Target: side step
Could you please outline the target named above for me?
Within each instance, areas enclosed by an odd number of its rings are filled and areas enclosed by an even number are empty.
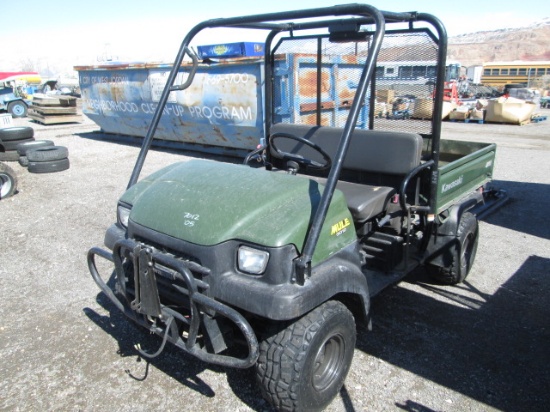
[[[363,240],[361,248],[365,253],[367,268],[380,270],[387,273],[391,271],[402,262],[403,256],[403,238],[399,236],[389,234],[381,232],[375,232],[364,239]]]

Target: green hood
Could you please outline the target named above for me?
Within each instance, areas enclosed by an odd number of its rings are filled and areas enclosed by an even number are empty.
[[[169,166],[142,180],[127,191],[120,200],[133,206],[130,216],[131,221],[159,232],[200,245],[214,245],[232,239],[237,239],[274,248],[292,243],[301,251],[306,233],[321,196],[323,186],[307,178],[252,168],[246,166],[203,160],[192,160]],[[325,257],[348,245],[355,240],[354,229],[336,233],[334,226],[344,227],[352,221],[342,194],[336,190],[319,244],[326,251],[322,253]]]

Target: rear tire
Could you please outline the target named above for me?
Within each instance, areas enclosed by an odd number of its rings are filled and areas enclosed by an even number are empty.
[[[474,262],[478,246],[479,232],[479,227],[477,219],[471,212],[465,212],[462,216],[459,223],[457,233],[458,244],[452,247],[452,259],[450,265],[446,267],[441,267],[433,265],[427,265],[427,269],[430,276],[439,282],[449,285],[454,285],[463,282],[468,275]]]
[[[14,171],[7,165],[0,163],[0,199],[3,199],[13,195],[17,189],[17,177]]]
[[[263,396],[278,410],[286,411],[309,410],[322,410],[331,402],[341,389],[350,367],[354,351],[356,339],[355,321],[350,311],[341,302],[328,301],[301,318],[270,334],[260,345],[260,354],[256,367],[256,374]]]

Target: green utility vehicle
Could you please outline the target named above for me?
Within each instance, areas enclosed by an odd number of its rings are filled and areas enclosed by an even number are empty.
[[[140,152],[127,189],[118,202],[118,221],[106,231],[105,244],[110,250],[91,248],[87,260],[94,280],[111,301],[132,320],[162,337],[155,353],[137,348],[144,357],[158,356],[167,341],[206,362],[238,368],[255,367],[262,394],[277,410],[318,410],[329,404],[340,390],[350,367],[356,340],[356,323],[370,324],[370,298],[421,266],[446,285],[462,282],[471,270],[480,234],[476,215],[503,200],[504,194],[486,187],[492,178],[496,145],[440,140],[447,39],[445,29],[437,18],[420,12],[397,13],[380,11],[368,5],[352,4],[339,6],[205,21],[193,28],[183,41]],[[222,28],[265,32],[265,141],[245,159],[245,164],[199,159],[178,162],[140,180],[139,176],[170,93],[183,93],[193,83],[198,66],[217,62],[199,62],[189,46],[193,38],[203,30]],[[282,80],[277,56],[284,53],[311,57],[308,75],[293,77],[297,83]],[[416,106],[409,117],[384,116],[382,96],[405,94]],[[98,256],[114,262],[115,289],[109,288],[98,272],[96,261]],[[184,84],[174,84],[186,55],[194,61]]]

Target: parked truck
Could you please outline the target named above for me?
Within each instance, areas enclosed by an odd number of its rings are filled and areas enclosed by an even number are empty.
[[[369,326],[374,316],[370,309],[371,298],[417,269],[425,268],[436,281],[452,285],[462,282],[472,270],[479,237],[478,214],[503,202],[506,194],[490,188],[495,160],[496,145],[440,139],[447,42],[446,30],[435,16],[418,12],[386,12],[362,3],[331,7],[208,20],[197,25],[184,38],[151,121],[125,193],[117,203],[117,221],[107,231],[104,241],[107,248],[93,247],[87,255],[92,278],[114,305],[135,322],[160,337],[158,351],[137,348],[142,357],[158,357],[167,341],[202,361],[237,368],[254,367],[262,395],[278,410],[320,410],[331,402],[343,385],[353,357],[357,324]],[[183,102],[181,110],[187,110],[185,95],[203,64],[224,64],[216,61],[200,62],[190,46],[194,37],[204,29],[229,30],[236,28],[265,33],[263,124],[267,138],[241,164],[196,158],[176,163],[140,179],[141,171],[168,100]],[[399,55],[438,62],[430,118],[389,119],[377,115],[381,91],[374,75],[378,61],[395,60]],[[286,82],[273,79],[286,73],[273,69],[279,54],[302,52],[310,58],[310,75]],[[114,263],[112,289],[98,271],[98,256]],[[178,74],[184,58],[192,61],[185,78]],[[219,79],[234,94],[240,89],[228,79]],[[288,112],[289,106],[309,115],[301,117]],[[229,110],[222,94],[218,100],[221,110]],[[209,133],[220,133],[215,123],[211,124]],[[296,95],[297,86],[311,93]],[[336,60],[337,70],[326,68]]]
[[[0,111],[6,111],[11,114],[14,118],[26,116],[31,101],[27,96],[25,89],[33,89],[33,85],[38,85],[41,81],[40,75],[36,72],[0,72]]]
[[[17,89],[15,89],[10,85],[0,82],[0,111],[6,111],[10,114],[15,118],[23,117],[27,116],[28,108],[32,101],[28,99],[20,94]]]

